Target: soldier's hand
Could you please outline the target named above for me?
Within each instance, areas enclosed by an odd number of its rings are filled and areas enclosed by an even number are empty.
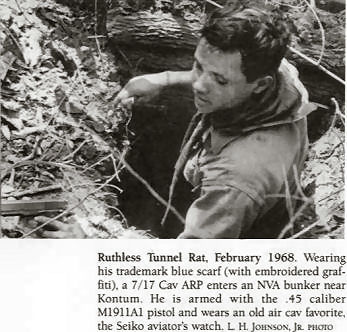
[[[54,220],[43,226],[43,227],[36,231],[36,233],[40,238],[63,239],[73,239],[71,238],[78,239],[85,238],[87,237],[83,230],[79,224],[79,223],[74,220],[71,222],[67,223],[56,220]],[[42,225],[46,223],[50,218],[43,216],[39,216],[34,219],[38,225]]]
[[[149,74],[135,77],[129,80],[129,81],[116,97],[114,102],[116,107],[119,104],[128,108],[130,104],[131,106],[135,98],[140,102],[144,102],[149,100],[158,95],[163,88],[167,85],[167,72],[161,72],[163,73]]]

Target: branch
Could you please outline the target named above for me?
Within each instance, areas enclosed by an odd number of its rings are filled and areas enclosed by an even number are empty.
[[[39,165],[39,164],[43,165],[47,165],[51,166],[60,167],[71,168],[71,166],[69,165],[58,163],[48,161],[38,160],[28,160],[24,161],[21,161],[16,163],[4,171],[4,174],[1,175],[0,183],[10,174],[12,170],[17,168],[19,167],[33,165]]]
[[[308,205],[313,203],[314,202],[312,197],[308,198],[296,213],[293,217],[293,221],[291,219],[282,231],[278,238],[281,239],[290,228],[295,220],[304,210]],[[309,231],[321,223],[321,220],[318,220],[313,223],[304,229],[293,235],[288,238],[290,239],[295,239],[301,236]],[[338,194],[344,190],[344,188],[342,188],[330,194],[325,197],[321,198],[318,202],[321,202],[329,198],[334,195]]]
[[[27,190],[15,193],[13,193],[2,195],[2,198],[6,198],[11,197],[17,198],[30,195],[33,195],[45,192],[58,190],[62,190],[62,186],[60,185],[53,185],[45,187],[35,189]]]
[[[39,230],[53,221],[57,220],[62,217],[68,214],[73,210],[79,206],[89,197],[99,191],[103,189],[110,182],[116,177],[117,173],[116,171],[105,183],[96,188],[96,189],[89,193],[85,196],[76,204],[54,217],[45,222],[39,226],[35,228],[29,232],[23,235],[21,238],[25,238],[31,235]]]
[[[105,160],[106,160],[112,157],[112,154],[113,153],[109,154],[106,156],[102,158],[93,164],[84,169],[83,170],[81,173],[82,174],[86,173],[89,169],[93,168],[98,165]]]
[[[7,33],[13,41],[17,47],[21,54],[23,59],[25,59],[23,50],[22,49],[19,43],[16,38],[8,28],[0,21],[0,23],[4,29],[5,29]]]
[[[320,54],[319,58],[317,62],[317,65],[320,65],[322,59],[324,55],[326,40],[325,36],[325,32],[323,26],[319,17],[315,9],[315,1],[313,0],[311,0],[311,3],[308,2],[308,0],[304,0],[308,7],[312,12],[316,19],[318,23],[320,28],[322,41],[322,45]]]
[[[317,221],[313,223],[304,229],[297,233],[291,236],[290,239],[295,239],[301,236],[309,231],[313,228],[320,224],[320,222],[322,221],[318,220]]]
[[[22,13],[24,17],[28,22],[28,23],[32,25],[33,23],[27,16],[25,12],[22,8],[18,1],[19,0],[15,0],[17,6],[20,13]]]
[[[46,128],[48,128],[50,124],[56,117],[59,112],[61,107],[65,101],[70,95],[74,90],[78,83],[78,81],[76,77],[78,74],[78,72],[76,72],[72,78],[70,83],[69,88],[70,91],[67,93],[66,94],[64,90],[64,94],[58,104],[55,108],[55,109],[52,113],[51,117],[49,119],[46,124]]]
[[[95,40],[99,57],[102,63],[102,55],[100,46],[99,41],[97,37],[98,23],[98,0],[94,0],[94,6],[95,18],[94,35]]]
[[[280,234],[279,233],[278,239],[282,239],[288,231],[292,228],[293,224],[298,217],[299,217],[309,204],[310,204],[314,201],[311,199],[307,199],[297,212],[292,216],[287,224],[283,229]],[[295,238],[293,234],[290,238]]]
[[[146,188],[155,199],[170,210],[180,221],[180,222],[184,223],[185,221],[181,214],[164,199],[153,189],[151,185],[134,170],[123,158],[121,161],[122,163],[129,172],[131,174],[146,187]]]
[[[124,156],[126,151],[121,152],[116,148],[113,149],[115,150],[111,152],[111,154],[104,158],[115,157],[129,172],[131,174],[139,181],[140,181],[156,200],[164,206],[169,208],[174,215],[178,218],[180,222],[184,223],[184,219],[178,211],[173,207],[153,189],[151,185],[140,175],[125,161]],[[87,130],[99,140],[103,144],[106,146],[110,146],[100,135],[90,128],[86,126],[82,126]],[[119,169],[119,167],[116,168]],[[98,163],[101,161],[97,162]]]
[[[38,125],[40,126],[31,127],[27,127],[19,131],[14,131],[13,133],[16,138],[24,138],[28,136],[29,135],[37,133],[41,133],[45,131],[46,130],[46,126],[44,125]]]
[[[343,149],[344,147],[344,142],[342,138],[336,132],[335,127],[337,119],[338,114],[339,115],[344,126],[345,126],[345,120],[344,122],[345,117],[341,111],[338,103],[335,98],[331,98],[331,100],[334,104],[335,106],[335,110],[332,122],[327,132],[328,133],[333,132],[336,136],[342,145]]]
[[[316,61],[313,60],[305,55],[299,51],[292,47],[289,47],[289,48],[292,52],[296,54],[305,60],[316,66],[325,73],[332,78],[336,80],[340,83],[344,85],[345,85],[345,81],[321,65]]]
[[[87,143],[88,143],[88,141],[86,138],[76,149],[62,159],[64,161],[68,160],[71,156],[73,158],[76,153]]]
[[[335,98],[331,98],[331,101],[334,103],[335,107],[335,113],[340,116],[341,120],[342,121],[344,126],[345,126],[345,116],[341,111],[338,103],[336,99]]]

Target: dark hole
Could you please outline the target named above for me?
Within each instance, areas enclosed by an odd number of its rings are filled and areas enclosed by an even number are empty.
[[[136,134],[127,160],[131,165],[156,191],[160,195],[167,200],[171,179],[183,136],[193,113],[194,109],[189,97],[182,97],[182,91],[170,91],[170,96],[163,96],[159,97],[161,105],[150,107],[143,106],[135,108],[130,129]],[[126,172],[122,178],[124,192],[120,198],[120,207],[128,219],[128,223],[142,229],[149,230],[156,235],[162,237],[176,237],[183,229],[181,224],[173,214],[169,214],[165,229],[160,228],[160,223],[166,208],[157,201],[139,181]],[[191,188],[182,177],[176,187],[173,204],[183,217],[192,200]]]

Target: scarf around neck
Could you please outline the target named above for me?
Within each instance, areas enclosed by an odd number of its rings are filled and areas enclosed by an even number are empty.
[[[168,204],[165,214],[162,220],[163,225],[171,205],[174,188],[179,176],[188,160],[194,145],[200,141],[204,132],[210,128],[224,136],[234,137],[239,136],[258,129],[272,127],[285,124],[292,123],[304,118],[317,108],[309,103],[306,89],[298,78],[298,73],[295,67],[286,60],[284,58],[278,71],[274,76],[273,84],[264,92],[260,94],[252,96],[242,104],[232,109],[218,111],[208,114],[196,113],[193,117],[184,136],[179,157],[175,165],[174,172],[171,183],[170,188]]]

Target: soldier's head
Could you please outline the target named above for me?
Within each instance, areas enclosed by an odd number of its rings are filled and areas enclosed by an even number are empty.
[[[290,32],[287,24],[278,11],[268,11],[252,8],[226,6],[211,13],[207,18],[201,32],[201,38],[196,49],[193,70],[193,86],[196,108],[202,113],[210,113],[218,110],[227,109],[240,105],[254,94],[260,94],[273,83],[273,76],[276,72],[287,50],[290,40]]]

